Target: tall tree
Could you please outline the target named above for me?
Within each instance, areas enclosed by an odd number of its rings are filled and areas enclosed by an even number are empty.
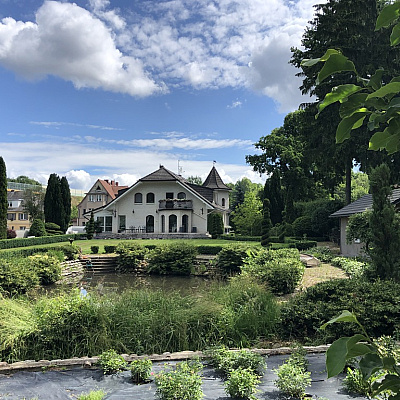
[[[315,19],[311,21],[303,36],[302,45],[305,50],[294,48],[291,63],[302,70],[298,75],[303,77],[302,92],[316,97],[317,102],[321,100],[335,87],[343,83],[356,83],[356,75],[351,72],[345,72],[331,76],[321,84],[317,86],[317,77],[320,67],[316,65],[309,67],[303,67],[301,63],[303,59],[307,59],[321,57],[329,47],[339,50],[346,56],[353,60],[360,75],[365,76],[372,75],[378,67],[384,68],[388,81],[393,74],[398,72],[399,58],[399,53],[391,47],[386,39],[388,32],[375,32],[375,24],[377,12],[377,0],[329,0],[324,4],[316,5]],[[316,102],[305,105],[309,120],[309,133],[307,141],[308,154],[314,161],[322,173],[333,176],[346,176],[346,199],[349,203],[351,199],[351,172],[354,162],[360,165],[361,170],[368,172],[374,165],[378,165],[382,160],[383,155],[367,151],[368,138],[372,134],[362,127],[356,130],[349,141],[338,146],[335,143],[335,131],[340,119],[338,106],[334,106],[324,110],[315,122],[312,118],[317,112]],[[392,157],[383,161],[396,164],[398,169],[399,160]]]
[[[43,220],[44,218],[44,199],[45,193],[41,187],[36,190],[30,188],[24,190],[23,201],[23,208],[26,213],[28,213],[30,220],[40,219]]]
[[[7,239],[7,212],[8,208],[7,191],[7,185],[6,166],[4,161],[2,157],[0,157],[0,239]]]
[[[93,211],[92,210],[90,218],[85,228],[86,232],[87,239],[90,240],[93,238],[95,231],[95,224]]]
[[[261,245],[264,247],[268,247],[270,243],[270,231],[272,227],[272,222],[270,216],[270,201],[268,198],[264,198],[263,203],[262,217],[261,232],[262,235],[261,240]]]
[[[63,207],[64,213],[63,211],[64,216],[62,225],[60,225],[61,229],[65,232],[68,228],[70,222],[71,216],[71,196],[69,184],[67,179],[64,175],[60,181],[60,187]]]
[[[61,227],[63,225],[65,218],[64,210],[64,206],[61,193],[61,186],[60,179],[58,175],[53,173],[49,177],[48,183],[44,200],[44,206],[45,222],[51,222],[56,224]]]
[[[11,182],[26,184],[38,186],[41,186],[41,183],[36,180],[35,180],[24,175],[21,175],[16,178],[8,178],[8,181]]]
[[[284,201],[282,189],[281,184],[281,179],[279,170],[275,169],[272,174],[270,178],[266,180],[264,188],[264,200],[267,198],[269,201],[270,218],[273,225],[275,225],[282,222],[282,213],[284,209]]]

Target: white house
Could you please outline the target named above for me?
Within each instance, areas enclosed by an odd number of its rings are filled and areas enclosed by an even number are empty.
[[[133,185],[124,191],[120,191],[118,196],[109,203],[93,211],[95,220],[99,221],[104,234],[115,234],[121,236],[161,237],[182,235],[187,237],[207,235],[207,215],[212,212],[222,213],[225,231],[229,230],[229,189],[224,183],[214,166],[202,186],[190,183],[181,176],[170,171],[161,165],[158,170],[140,179]]]

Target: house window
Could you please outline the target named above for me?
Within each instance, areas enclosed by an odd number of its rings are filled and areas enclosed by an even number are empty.
[[[102,200],[102,195],[97,195],[96,201],[99,202],[103,201]]]
[[[95,200],[95,195],[89,195],[89,202],[94,202]]]
[[[174,193],[172,192],[166,192],[166,199],[173,199],[174,197]]]
[[[154,193],[147,193],[146,198],[146,203],[153,203],[155,202],[155,198]]]
[[[124,215],[119,215],[119,229],[121,230],[125,230],[126,228],[126,216]]]
[[[104,217],[97,217],[97,219],[96,219],[98,223],[99,228],[101,228],[102,233],[104,230]]]
[[[106,216],[105,219],[105,231],[107,232],[111,232],[112,230],[112,216]]]
[[[16,220],[16,213],[8,213],[7,215],[7,219],[12,221]]]
[[[149,215],[147,216],[146,217],[146,233],[153,233],[154,231],[154,216],[150,215]]]
[[[12,208],[11,207],[13,206],[12,202],[8,202],[8,207]]]
[[[142,203],[142,194],[140,193],[136,193],[134,197],[134,202],[137,203]]]
[[[169,233],[176,233],[177,231],[177,216],[173,214],[169,216]]]
[[[26,230],[26,227],[24,226],[20,226],[20,228],[18,229],[22,230]]]
[[[161,232],[164,233],[165,233],[165,217],[163,214],[161,217]]]
[[[179,192],[177,196],[178,199],[186,199],[186,194],[183,192]]]
[[[188,231],[188,227],[189,221],[188,214],[187,216],[186,214],[182,216],[182,226],[180,230],[185,233],[189,232]]]
[[[19,213],[18,218],[20,220],[28,220],[28,214],[26,213]]]
[[[225,207],[225,198],[222,198],[222,207]]]

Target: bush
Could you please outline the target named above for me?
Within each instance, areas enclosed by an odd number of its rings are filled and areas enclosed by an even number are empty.
[[[306,250],[313,247],[317,246],[317,242],[316,241],[306,240],[302,240],[295,242],[295,247],[299,250]]]
[[[237,369],[230,371],[228,378],[224,383],[226,393],[231,397],[236,398],[253,400],[257,400],[254,394],[258,391],[256,386],[260,383],[260,379],[252,370],[240,367]]]
[[[70,245],[65,245],[57,247],[56,249],[61,250],[64,254],[67,260],[74,260],[78,258],[81,253],[81,248],[73,244],[68,244]]]
[[[144,358],[145,359],[140,359],[132,361],[130,365],[131,376],[133,381],[136,383],[143,383],[149,380],[151,375],[152,366],[152,362],[150,359]]]
[[[344,309],[352,309],[357,316],[359,320],[366,328],[368,334],[372,337],[377,337],[387,334],[392,335],[400,321],[400,284],[389,281],[368,282],[359,280],[341,279],[337,279],[319,283],[296,296],[283,306],[281,312],[281,338],[293,338],[307,342],[320,343],[328,343],[342,336],[350,336],[358,332],[352,324],[333,324],[323,331],[319,329],[322,324],[339,314]]]
[[[53,283],[57,281],[61,278],[61,268],[59,259],[55,257],[48,254],[37,254],[29,257],[29,262],[38,276],[42,285],[48,285]]]
[[[46,222],[45,225],[45,229],[48,235],[62,235],[65,233],[61,230],[60,226],[54,223],[50,222]]]
[[[99,246],[94,246],[96,245],[90,247],[91,249],[92,254],[98,254],[99,250]]]
[[[9,229],[7,229],[7,239],[12,239],[16,238],[17,234],[16,234],[15,230]]]
[[[50,236],[30,238],[16,238],[12,241],[5,239],[0,240],[0,249],[7,249],[23,247],[54,243],[63,242],[67,242],[71,239],[77,240],[82,238],[86,235],[60,235],[58,236]]]
[[[39,237],[46,236],[47,234],[45,227],[44,221],[40,219],[34,219],[31,226],[29,230],[29,235],[32,236]]]
[[[217,255],[223,248],[224,247],[220,246],[202,245],[200,245],[195,248],[197,248],[198,254],[207,255]]]
[[[216,266],[225,274],[229,275],[240,272],[242,266],[247,255],[247,247],[242,245],[234,244],[225,247],[219,252],[216,258]]]
[[[278,294],[284,294],[293,293],[300,281],[303,275],[305,269],[304,265],[300,260],[298,251],[293,249],[281,249],[279,250],[266,250],[250,254],[246,260],[242,269],[242,274],[251,276],[255,278],[260,282],[268,285],[273,293]]]
[[[86,393],[79,395],[77,399],[80,400],[103,400],[106,395],[106,393],[102,390],[98,390],[96,391],[92,391],[86,394]]]
[[[104,352],[100,355],[98,359],[98,363],[105,374],[114,374],[121,371],[125,369],[127,365],[125,359],[114,350],[110,348],[110,350]]]
[[[194,266],[197,253],[197,249],[194,245],[186,243],[173,243],[169,244],[163,244],[156,249],[150,252],[149,261],[148,272],[157,274],[166,275],[172,274],[173,275],[190,275]]]
[[[295,236],[301,236],[305,235],[308,236],[312,236],[313,234],[312,225],[310,216],[305,215],[305,216],[298,217],[298,218],[294,220],[292,224],[293,230]]]
[[[138,267],[145,266],[147,269],[148,262],[148,258],[149,250],[145,247],[138,244],[134,242],[123,242],[118,244],[115,250],[119,256],[117,262],[117,269],[121,272],[129,272],[137,270]]]
[[[104,252],[107,253],[115,253],[116,249],[117,246],[115,245],[104,245]]]
[[[197,368],[198,367],[192,368],[189,362],[184,362],[177,364],[176,368],[172,370],[165,369],[155,376],[155,381],[157,388],[156,393],[160,400],[174,400],[179,399],[202,400],[203,394],[201,387],[202,381]]]
[[[331,249],[327,246],[319,246],[317,247],[313,247],[309,249],[308,248],[307,254],[309,254],[315,257],[322,262],[326,263],[330,263],[334,256]]]
[[[280,368],[274,370],[278,377],[274,384],[285,394],[290,396],[290,397],[303,399],[306,393],[305,388],[311,385],[311,379],[310,377],[311,373],[307,371],[295,362],[292,362],[290,358],[290,359],[279,367]]]
[[[332,265],[333,265],[344,270],[350,278],[357,278],[355,279],[367,278],[372,272],[372,268],[370,264],[366,262],[358,261],[357,260],[343,257],[336,257],[331,260]]]

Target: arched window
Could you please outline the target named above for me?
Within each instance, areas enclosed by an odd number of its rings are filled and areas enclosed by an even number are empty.
[[[140,193],[136,193],[134,197],[134,202],[137,203],[142,203],[142,194]]]
[[[150,215],[146,216],[146,233],[154,233],[154,217],[155,216]]]
[[[222,198],[222,207],[225,207],[225,198]]]
[[[177,216],[173,214],[169,216],[169,233],[176,233],[177,231]]]
[[[150,193],[152,192],[148,193],[147,192],[146,199],[146,203],[154,203],[155,201],[155,197],[154,193]]]
[[[187,233],[188,231],[188,227],[189,221],[188,214],[187,216],[186,214],[182,216],[182,232]]]
[[[164,233],[165,233],[165,217],[163,214],[161,217],[161,232]]]
[[[186,193],[182,192],[179,192],[177,196],[178,199],[186,199]]]

